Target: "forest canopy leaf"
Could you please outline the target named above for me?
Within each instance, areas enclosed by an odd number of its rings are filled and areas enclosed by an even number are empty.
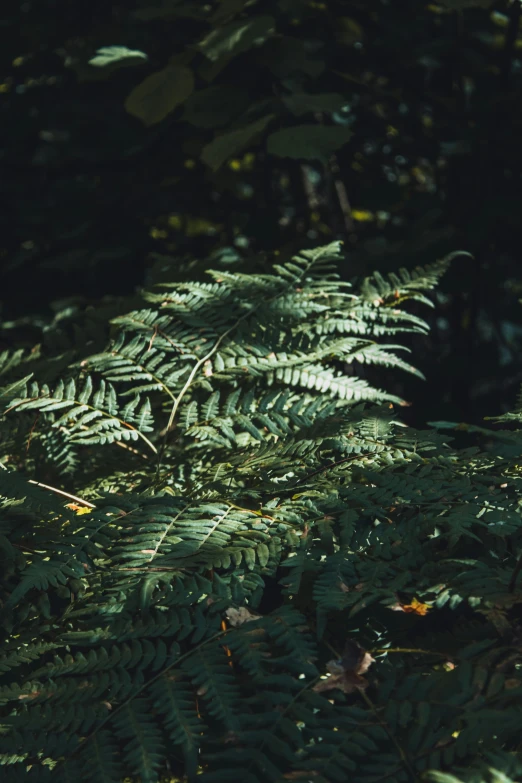
[[[95,67],[117,66],[131,65],[135,64],[137,60],[148,60],[148,55],[139,50],[133,50],[123,46],[108,46],[99,48],[96,52],[96,55],[89,60],[88,64]]]
[[[288,36],[283,36],[271,40],[257,55],[258,62],[266,67],[279,79],[291,78],[295,74],[305,74],[312,79],[317,79],[325,68],[325,60],[317,58],[317,52],[310,50],[305,41]]]
[[[211,61],[216,61],[223,57],[231,57],[247,50],[258,43],[262,43],[271,33],[276,23],[272,16],[264,15],[233,22],[223,27],[214,30],[198,45],[198,49]]]
[[[214,140],[204,147],[201,156],[202,161],[212,168],[215,172],[231,156],[240,152],[253,143],[275,116],[274,114],[269,114],[250,124],[239,129],[217,137]]]
[[[193,92],[194,84],[194,78],[191,70],[185,66],[170,65],[165,68],[152,74],[135,87],[125,101],[125,107],[128,113],[138,118],[147,126],[151,126],[160,122],[178,106],[182,104]]]
[[[239,87],[215,85],[198,91],[190,96],[185,104],[183,120],[197,127],[204,128],[211,128],[223,126],[240,115],[248,105],[249,99],[248,91]]]
[[[347,103],[347,99],[340,94],[336,93],[313,94],[301,93],[296,93],[282,97],[285,105],[291,112],[297,116],[312,112],[324,112],[331,113],[338,110]]]
[[[298,159],[326,159],[335,151],[348,142],[352,135],[351,131],[344,127],[333,126],[310,125],[300,125],[282,129],[275,132],[268,137],[267,144],[267,151],[273,155]]]

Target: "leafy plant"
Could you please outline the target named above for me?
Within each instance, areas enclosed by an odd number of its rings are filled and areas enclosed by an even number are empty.
[[[27,311],[44,313],[52,300],[81,295],[96,301],[105,293],[127,294],[146,281],[154,263],[175,270],[179,255],[206,257],[213,250],[234,263],[249,250],[297,249],[343,238],[352,251],[345,278],[364,277],[374,266],[387,273],[400,265],[428,264],[457,245],[473,251],[474,264],[456,264],[445,283],[432,333],[416,356],[425,373],[433,362],[438,368],[423,396],[425,418],[478,420],[493,410],[506,411],[520,377],[521,331],[517,323],[516,294],[519,283],[520,120],[519,3],[508,0],[448,0],[428,3],[345,0],[247,0],[140,0],[114,8],[105,2],[93,13],[92,2],[76,2],[73,31],[67,14],[58,14],[55,0],[42,0],[37,4],[11,4],[3,25],[18,34],[7,36],[0,103],[9,120],[2,124],[2,244],[0,248],[4,317],[0,349],[19,344],[8,323]],[[394,388],[401,396],[409,395],[398,379]]]
[[[519,775],[520,663],[518,555],[521,550],[519,432],[492,432],[487,448],[452,449],[438,427],[423,433],[404,426],[397,413],[404,401],[356,375],[358,364],[416,372],[398,353],[397,334],[427,331],[423,320],[402,308],[409,301],[424,302],[452,259],[385,277],[376,272],[355,289],[338,279],[339,244],[277,259],[270,274],[210,271],[209,282],[161,283],[128,311],[111,317],[106,348],[88,354],[79,332],[65,344],[58,325],[46,331],[46,343],[33,353],[5,353],[1,358],[3,399],[0,541],[1,555],[0,755],[4,781],[121,781],[127,776],[147,783],[167,779],[258,782],[309,779],[322,783],[420,780],[479,780],[479,775]],[[46,353],[57,341],[62,353]]]

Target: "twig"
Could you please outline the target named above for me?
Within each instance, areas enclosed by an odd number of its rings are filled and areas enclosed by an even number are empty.
[[[352,211],[344,182],[340,178],[340,170],[336,156],[332,155],[330,162],[330,166],[334,179],[334,186],[337,193],[339,203],[343,216],[345,228],[348,233],[352,233],[354,229],[354,225],[352,215]]]
[[[95,504],[93,504],[77,496],[71,494],[59,489],[43,483],[39,482],[35,480],[29,480],[29,483],[33,484],[68,498],[73,501],[83,505],[90,508],[96,508]]]

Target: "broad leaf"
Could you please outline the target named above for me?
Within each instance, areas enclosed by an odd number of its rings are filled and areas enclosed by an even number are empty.
[[[230,122],[240,115],[247,108],[249,101],[248,91],[238,87],[225,86],[213,86],[193,93],[186,102],[183,119],[196,127],[207,128],[220,127]]]
[[[332,113],[338,110],[347,103],[347,99],[338,93],[311,94],[301,93],[294,93],[294,94],[283,97],[283,102],[290,111],[297,116],[313,112],[323,112]]]
[[[239,129],[217,137],[203,149],[201,156],[202,161],[212,168],[215,172],[230,157],[240,152],[253,143],[275,116],[274,114],[270,114],[250,124]]]
[[[187,99],[194,89],[194,78],[192,72],[189,68],[175,65],[170,65],[162,70],[152,74],[131,91],[125,102],[125,107],[128,113],[140,119],[147,127],[161,122],[166,116]]]
[[[343,146],[350,139],[352,132],[345,127],[314,125],[300,125],[282,129],[270,135],[267,141],[267,150],[270,154],[282,157],[287,157],[299,159],[325,159],[335,151]]]
[[[269,41],[257,55],[258,62],[266,67],[278,78],[282,80],[293,77],[293,75],[301,73],[305,74],[315,80],[325,69],[325,62],[317,57],[315,50],[310,51],[304,40],[287,36],[283,36]]]

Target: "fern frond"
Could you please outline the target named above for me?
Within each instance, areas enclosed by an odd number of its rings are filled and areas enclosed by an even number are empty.
[[[423,302],[448,263],[366,280],[360,293],[337,278],[338,243],[281,262],[266,275],[211,271],[210,282],[164,282],[125,309],[119,305],[93,340],[97,348],[87,355],[56,323],[48,330],[59,351],[54,363],[15,352],[5,356],[0,484],[0,615],[0,764],[7,783],[104,781],[184,779],[189,783],[240,780],[261,783],[310,778],[318,783],[422,780],[439,772],[464,783],[497,783],[488,767],[516,780],[522,686],[519,663],[519,554],[522,550],[520,432],[490,439],[488,448],[453,449],[441,429],[419,432],[402,424],[394,406],[402,401],[386,390],[386,373],[399,369],[418,375],[388,335],[426,331],[426,323],[402,308],[408,300]],[[384,375],[383,390],[354,374],[360,363]]]

